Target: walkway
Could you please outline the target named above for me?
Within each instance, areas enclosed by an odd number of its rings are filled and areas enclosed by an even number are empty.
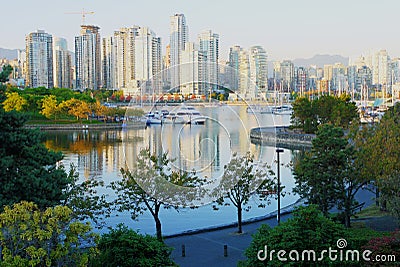
[[[253,222],[243,225],[244,234],[236,234],[237,228],[233,227],[206,231],[194,234],[171,237],[165,239],[166,244],[174,248],[172,254],[172,258],[180,267],[218,267],[229,267],[237,266],[238,261],[246,259],[244,252],[251,242],[252,236],[262,224],[267,224],[273,227],[277,225],[276,216],[261,221]],[[373,218],[365,220],[367,225],[373,226],[376,225],[386,225],[385,229],[376,229],[379,230],[395,230],[396,224],[393,219],[388,223],[382,223],[382,218]],[[362,190],[357,195],[357,199],[360,203],[365,201],[365,207],[374,204],[373,195],[369,190]],[[292,207],[281,211],[286,214],[281,216],[281,221],[285,221],[292,216],[290,212]],[[185,257],[182,257],[182,245],[185,245]],[[224,245],[227,245],[227,256],[224,256]]]

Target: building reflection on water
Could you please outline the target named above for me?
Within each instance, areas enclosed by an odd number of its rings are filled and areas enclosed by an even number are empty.
[[[222,175],[224,166],[228,163],[233,153],[245,154],[249,150],[257,160],[272,162],[271,155],[263,155],[263,150],[260,146],[251,144],[249,137],[250,128],[265,124],[270,125],[274,123],[273,119],[265,116],[260,118],[247,114],[244,107],[235,109],[228,106],[223,106],[218,108],[204,108],[200,111],[207,117],[205,125],[153,125],[144,129],[134,129],[99,131],[55,131],[47,133],[45,144],[50,149],[63,152],[66,158],[65,163],[71,162],[76,164],[82,178],[89,179],[99,178],[108,179],[112,176],[116,177],[120,175],[119,170],[128,166],[133,166],[141,149],[148,148],[157,155],[168,152],[170,158],[175,160],[173,166],[176,170],[194,170],[202,177],[218,177]]]
[[[176,158],[174,168],[182,170],[190,170],[195,169],[199,176],[210,178],[215,178],[222,175],[224,167],[229,161],[232,153],[237,152],[243,154],[250,150],[256,159],[265,162],[275,170],[275,148],[252,144],[249,139],[249,132],[252,127],[275,125],[276,120],[281,120],[276,124],[281,125],[289,122],[289,118],[271,118],[267,116],[256,117],[246,113],[245,107],[233,107],[223,106],[216,108],[198,108],[202,114],[208,117],[206,125],[165,125],[151,126],[144,129],[135,129],[104,131],[82,131],[48,132],[45,144],[50,149],[63,152],[65,156],[63,163],[67,169],[70,163],[75,164],[81,179],[102,179],[107,186],[110,182],[121,178],[120,170],[136,162],[138,154],[142,148],[148,148],[154,153],[160,155],[164,152],[168,152],[171,158]],[[199,227],[204,227],[236,221],[235,212],[226,208],[220,210],[216,217],[210,207],[205,206],[195,210],[189,210],[179,213],[167,212],[163,213],[163,230],[165,234],[170,234]],[[131,221],[129,215],[121,215],[111,218],[106,225],[113,226],[121,222],[127,223],[128,226],[153,235],[154,231],[149,215],[144,214],[138,222]],[[294,185],[293,177],[289,168],[283,167],[281,171],[281,179],[288,193]],[[271,205],[264,209],[253,209],[248,213],[243,214],[244,218],[248,218],[263,215],[274,210],[276,206],[272,200]],[[288,205],[297,200],[296,196],[287,194],[282,200],[282,206]],[[286,150],[281,156],[282,162],[286,164],[292,159],[292,151]],[[102,188],[98,190],[99,194],[108,194],[111,198],[114,193],[109,188]]]

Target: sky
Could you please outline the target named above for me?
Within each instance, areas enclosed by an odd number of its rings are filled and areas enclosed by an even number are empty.
[[[239,45],[245,48],[255,45],[262,45],[267,52],[269,60],[277,60],[301,58],[309,58],[317,54],[341,55],[352,58],[385,48],[391,57],[400,57],[400,1],[396,0],[232,0],[61,0],[23,0],[17,1],[3,0],[1,7],[0,47],[10,49],[25,48],[25,36],[38,29],[44,30],[54,36],[67,38],[69,50],[73,51],[74,39],[79,33],[82,16],[78,14],[65,14],[69,12],[94,11],[94,14],[86,16],[86,24],[96,25],[100,27],[101,37],[111,36],[116,29],[133,25],[147,26],[162,38],[162,46],[165,47],[169,42],[169,28],[170,16],[177,13],[184,13],[189,29],[189,41],[196,42],[198,34],[204,30],[211,30],[220,35],[220,58],[227,59],[230,46]]]

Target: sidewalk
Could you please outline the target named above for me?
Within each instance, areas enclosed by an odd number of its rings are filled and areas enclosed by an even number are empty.
[[[272,227],[277,225],[276,215],[272,215],[264,219],[250,222],[243,225],[243,234],[237,234],[237,227],[223,227],[216,229],[208,229],[189,234],[183,234],[170,237],[166,237],[165,242],[167,245],[175,248],[171,254],[172,260],[182,267],[229,267],[237,266],[238,261],[246,259],[244,252],[250,244],[252,240],[252,236],[262,224],[267,224]],[[380,231],[393,231],[399,227],[393,217],[387,216],[385,217],[370,218],[363,220],[367,226]],[[365,190],[358,193],[356,198],[361,202],[366,202],[366,207],[374,203],[371,193]],[[281,221],[284,221],[291,217],[291,212],[296,205],[301,205],[301,203],[296,204],[282,209],[281,214]],[[182,257],[182,245],[185,245],[185,257]],[[224,256],[224,246],[227,245],[227,257]]]
[[[201,267],[205,266],[210,267],[216,266],[223,267],[237,266],[239,260],[245,260],[244,252],[250,244],[252,240],[252,236],[262,224],[267,224],[273,227],[277,225],[276,215],[267,219],[246,224],[243,225],[243,234],[237,234],[237,227],[230,227],[222,229],[207,231],[194,234],[171,237],[165,239],[166,244],[174,248],[171,257],[180,266]],[[282,210],[281,221],[285,221],[292,216],[290,212]],[[182,245],[185,245],[185,257],[182,257]],[[227,245],[227,257],[224,256],[224,245]]]

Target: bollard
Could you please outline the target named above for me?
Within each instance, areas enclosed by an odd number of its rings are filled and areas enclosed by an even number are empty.
[[[185,257],[186,256],[185,249],[185,245],[182,245],[182,257]]]
[[[228,252],[227,245],[224,245],[224,257],[227,257],[228,256]]]

